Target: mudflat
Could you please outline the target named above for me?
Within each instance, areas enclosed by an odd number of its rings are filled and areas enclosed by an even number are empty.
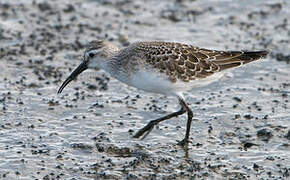
[[[287,0],[256,1],[212,0],[208,1],[196,0],[145,1],[137,0],[105,0],[99,1],[89,0],[81,1],[1,0],[0,5],[0,165],[0,179],[195,179],[287,179],[290,175],[290,93],[290,59],[289,26],[290,4]],[[151,120],[179,109],[176,98],[147,93],[125,85],[99,70],[89,70],[80,75],[77,81],[71,82],[60,96],[57,91],[62,82],[81,61],[84,47],[88,42],[100,38],[107,39],[122,47],[137,41],[171,41],[192,44],[200,47],[223,50],[271,50],[270,55],[264,60],[250,64],[227,73],[222,79],[205,87],[193,89],[184,95],[194,114],[190,143],[187,150],[175,144],[183,138],[185,131],[186,115],[163,122],[143,140],[133,139],[133,134]]]

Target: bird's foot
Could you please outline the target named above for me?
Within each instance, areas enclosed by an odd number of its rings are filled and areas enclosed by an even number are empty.
[[[143,140],[152,130],[156,124],[156,122],[152,121],[151,120],[148,124],[141,129],[132,137],[137,138],[138,138],[142,136],[141,140]]]
[[[185,147],[184,146],[188,145],[189,142],[188,139],[184,138],[184,139],[177,143],[177,145],[181,146]]]

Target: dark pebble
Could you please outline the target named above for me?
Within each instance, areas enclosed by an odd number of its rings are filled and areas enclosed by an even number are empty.
[[[244,114],[244,118],[250,120],[248,119],[253,119],[253,116],[249,114],[245,115]]]
[[[273,135],[273,134],[271,130],[267,129],[262,129],[258,131],[257,132],[257,137],[261,139],[263,141],[269,141],[271,137],[272,139]]]
[[[285,136],[285,138],[288,138],[286,139],[290,140],[290,130],[288,130],[288,132]]]
[[[242,99],[238,97],[233,97],[233,101],[234,100],[237,102],[242,102]]]

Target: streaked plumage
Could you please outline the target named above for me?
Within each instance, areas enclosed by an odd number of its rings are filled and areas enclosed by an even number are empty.
[[[169,42],[140,42],[134,43],[127,47],[120,50],[112,44],[104,41],[91,41],[88,45],[85,51],[82,64],[70,75],[60,88],[58,92],[60,93],[67,84],[79,74],[86,69],[96,67],[103,69],[117,79],[126,84],[145,91],[169,95],[177,96],[181,106],[181,110],[161,118],[152,121],[146,126],[136,133],[135,137],[140,137],[145,133],[144,137],[151,131],[156,124],[172,117],[180,115],[186,112],[188,113],[188,118],[185,138],[179,143],[182,145],[186,144],[188,141],[192,117],[192,112],[185,102],[182,93],[183,92],[196,86],[208,84],[211,80],[215,79],[214,75],[218,75],[225,70],[243,65],[262,58],[267,57],[268,51],[222,51],[210,50],[185,44]]]
[[[134,48],[129,49],[141,57],[140,61],[145,61],[149,64],[154,68],[158,69],[159,73],[165,73],[169,77],[172,82],[176,82],[178,79],[187,82],[194,80],[199,79],[205,78],[216,73],[230,68],[237,67],[244,64],[260,59],[269,53],[266,51],[247,52],[241,51],[219,51],[204,49],[189,45],[179,43],[165,42],[141,42],[130,45]]]

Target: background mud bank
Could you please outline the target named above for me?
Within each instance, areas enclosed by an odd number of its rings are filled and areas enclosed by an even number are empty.
[[[285,179],[289,178],[290,163],[289,100],[289,66],[290,48],[289,41],[290,33],[289,28],[290,6],[287,0],[258,1],[246,0],[239,2],[231,0],[189,1],[150,1],[106,0],[68,1],[64,0],[52,1],[23,1],[0,0],[0,7],[0,147],[0,179],[97,179],[101,178],[116,179],[125,178],[155,179],[168,178],[238,178],[245,179],[262,178]],[[147,40],[162,40],[189,43],[202,47],[218,49],[245,49],[252,50],[269,49],[272,53],[265,61],[234,70],[218,82],[204,88],[195,89],[187,93],[186,97],[194,113],[195,122],[192,127],[191,143],[187,152],[174,144],[184,136],[186,120],[184,116],[162,123],[143,141],[132,139],[131,135],[152,119],[173,111],[178,108],[176,100],[172,98],[146,93],[124,85],[108,76],[102,71],[87,71],[67,87],[61,95],[56,94],[59,85],[80,62],[84,46],[87,42],[101,37],[110,40],[121,46],[126,46],[131,42]]]

